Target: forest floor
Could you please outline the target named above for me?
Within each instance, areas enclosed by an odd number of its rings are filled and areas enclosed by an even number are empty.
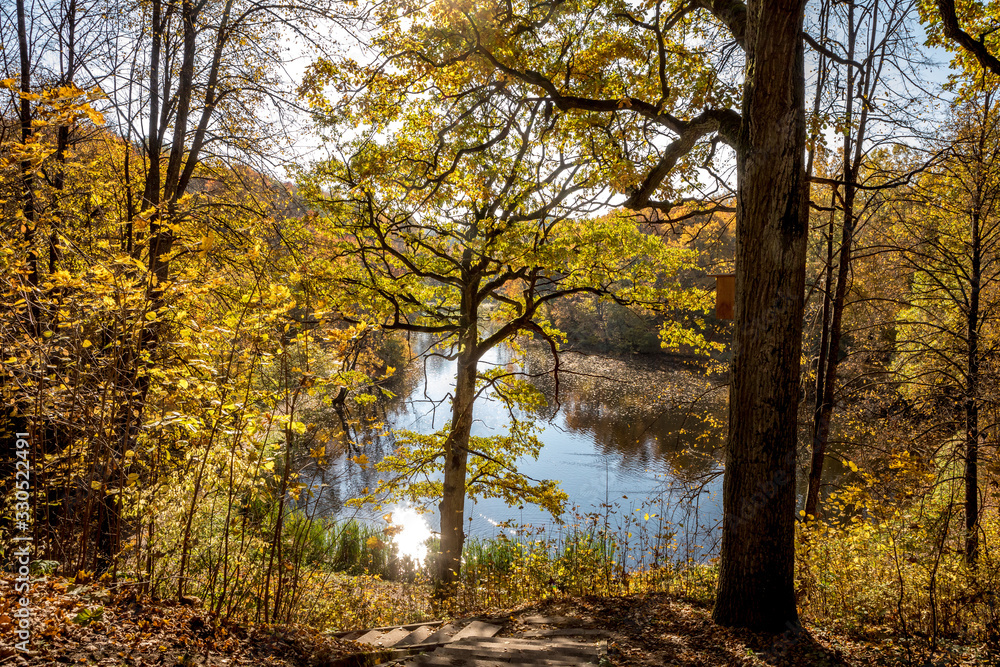
[[[937,651],[930,651],[924,641],[919,647],[874,631],[871,637],[862,639],[825,631],[807,623],[804,629],[792,630],[776,635],[729,629],[715,625],[711,620],[711,607],[701,603],[685,601],[663,593],[621,598],[577,598],[548,600],[519,612],[591,618],[609,633],[609,659],[612,667],[723,666],[818,667],[840,665],[852,667],[961,667],[972,666],[995,667],[1000,664],[1000,651],[979,647],[939,645]]]
[[[252,626],[221,622],[197,607],[140,600],[129,593],[104,586],[99,583],[79,584],[50,576],[35,581],[31,594],[31,640],[28,652],[16,651],[13,578],[0,575],[0,665],[89,665],[143,667],[162,666],[360,667],[369,663],[357,645],[299,626]],[[1000,665],[1000,652],[980,647],[939,647],[932,653],[923,640],[919,647],[893,637],[851,638],[812,627],[777,635],[764,635],[721,628],[711,623],[709,607],[662,594],[621,598],[566,598],[549,600],[504,613],[501,636],[518,634],[523,627],[519,619],[531,614],[569,616],[587,619],[607,632],[609,667],[660,667],[672,665],[741,666],[904,665],[918,667]]]
[[[74,665],[127,666],[131,667],[216,665],[230,667],[240,666],[309,667],[360,664],[340,660],[358,652],[354,642],[344,642],[310,629],[296,626],[257,626],[221,622],[197,607],[138,599],[131,591],[103,585],[99,582],[80,584],[56,577],[39,578],[32,582],[29,630],[32,636],[26,653],[15,649],[16,605],[17,597],[12,576],[0,575],[0,666],[15,665],[47,666]]]

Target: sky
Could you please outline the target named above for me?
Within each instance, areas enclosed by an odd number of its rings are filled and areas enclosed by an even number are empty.
[[[913,41],[921,46],[919,52],[927,61],[927,65],[916,66],[908,83],[897,73],[884,94],[898,94],[907,89],[915,93],[918,86],[925,86],[927,90],[941,94],[941,85],[948,79],[950,56],[943,48],[925,46],[926,37],[922,26],[914,19],[910,26]],[[312,161],[330,158],[331,150],[310,127],[307,113],[294,114],[297,126],[291,135],[291,145],[283,152],[283,158],[297,165],[306,166]],[[304,73],[317,54],[304,44],[303,40],[289,32],[287,36],[284,67],[288,87],[294,89],[302,79]],[[947,107],[947,99],[925,97],[918,104],[923,107],[920,115],[929,120],[922,129],[931,134],[938,127]],[[332,40],[340,43],[344,55],[360,60],[364,58],[363,50],[345,33],[332,25],[330,36]],[[899,128],[875,126],[872,133],[877,136],[881,130],[881,140],[896,141],[915,144],[921,140],[914,136],[908,136]],[[817,61],[816,53],[807,47],[807,82],[815,79]],[[839,147],[842,141],[832,127],[827,127],[823,133],[829,148]],[[722,164],[717,171],[730,173],[729,179],[735,179],[734,170]],[[905,107],[912,111],[916,107],[911,103]],[[810,96],[810,83],[807,83],[807,96]],[[807,103],[807,109],[812,107],[811,98]],[[819,3],[813,2],[810,6],[815,8]]]

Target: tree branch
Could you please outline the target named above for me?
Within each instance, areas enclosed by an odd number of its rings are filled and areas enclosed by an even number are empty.
[[[854,67],[860,70],[864,69],[861,64],[851,59],[840,56],[819,43],[807,33],[803,32],[803,40],[812,48],[819,53],[840,64]]]
[[[955,4],[954,0],[936,0],[945,35],[957,43],[976,58],[984,68],[989,70],[996,74],[1000,74],[1000,60],[986,49],[982,39],[978,40],[962,30],[957,17]]]
[[[735,40],[742,48],[746,49],[746,38],[747,8],[744,2],[737,0],[694,0],[691,6],[705,9],[712,13],[715,17],[727,27]]]

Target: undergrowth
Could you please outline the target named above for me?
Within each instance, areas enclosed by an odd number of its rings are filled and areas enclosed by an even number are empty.
[[[328,631],[380,626],[518,607],[551,597],[596,595],[609,596],[662,592],[709,605],[714,597],[716,566],[709,538],[707,549],[681,531],[685,521],[667,522],[659,508],[624,509],[604,503],[590,511],[570,510],[565,524],[549,527],[501,525],[494,537],[467,540],[455,606],[444,609],[432,605],[431,562],[418,565],[396,554],[392,544],[392,529],[357,521],[340,522],[312,516],[299,508],[285,508],[282,515],[265,493],[239,507],[237,517],[221,522],[219,506],[207,502],[196,507],[191,530],[191,555],[187,567],[187,590],[218,615],[240,619],[305,623]],[[899,638],[933,648],[944,643],[998,644],[1000,621],[1000,521],[995,490],[983,493],[979,560],[973,569],[964,561],[961,485],[952,462],[916,460],[901,452],[888,462],[890,474],[858,472],[856,480],[827,499],[825,520],[802,517],[798,530],[797,595],[803,621],[861,639]],[[177,552],[165,550],[153,570],[152,593],[161,597],[176,596]],[[183,506],[175,502],[160,505],[158,541],[175,544]],[[261,599],[281,602],[279,609],[261,610]],[[121,574],[141,581],[141,574],[122,569]]]
[[[960,500],[964,490],[950,460],[919,462],[903,451],[893,456],[888,466],[896,480],[905,479],[904,492],[887,497],[885,479],[861,470],[859,481],[830,496],[828,504],[831,519],[804,521],[800,525],[798,555],[798,592],[801,609],[807,619],[856,636],[916,638],[933,646],[941,640],[1000,643],[1000,522],[995,494],[985,493],[980,522],[980,555],[973,567],[966,561],[963,547],[964,521]]]

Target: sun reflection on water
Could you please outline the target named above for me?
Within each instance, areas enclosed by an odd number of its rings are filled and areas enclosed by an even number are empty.
[[[392,526],[399,528],[399,532],[395,533],[392,538],[392,543],[396,545],[399,555],[408,557],[418,565],[422,564],[427,555],[427,548],[426,541],[431,535],[430,527],[423,515],[411,507],[403,507],[393,509],[390,522]]]

